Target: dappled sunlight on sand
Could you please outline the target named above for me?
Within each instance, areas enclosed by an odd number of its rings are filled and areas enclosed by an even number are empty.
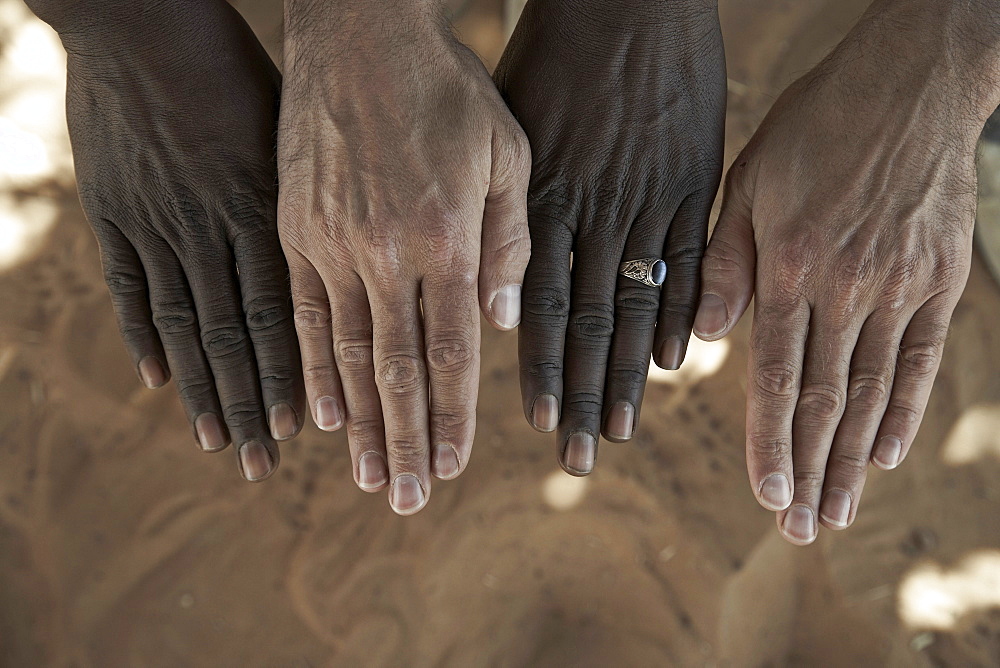
[[[543,497],[547,505],[556,510],[569,510],[580,504],[585,496],[589,482],[587,478],[571,476],[561,471],[555,471],[545,478],[542,485]]]
[[[57,217],[58,205],[47,197],[30,193],[39,186],[54,180],[69,184],[72,180],[72,162],[66,131],[63,99],[65,87],[65,55],[55,33],[31,15],[23,4],[15,0],[0,0],[0,32],[4,37],[4,48],[0,56],[0,272],[12,268],[30,257],[41,247]]]
[[[953,426],[943,444],[941,455],[944,462],[951,465],[967,465],[987,457],[1000,460],[1000,405],[981,405],[968,408]]]
[[[1000,550],[982,550],[972,553],[963,559],[953,568],[947,568],[937,564],[924,564],[913,569],[904,578],[899,588],[898,605],[900,617],[910,628],[921,629],[949,630],[965,615],[983,611],[1000,606]]]
[[[727,339],[709,343],[702,341],[692,335],[687,351],[685,359],[679,370],[675,371],[669,371],[661,369],[653,362],[650,366],[648,377],[651,382],[664,383],[678,385],[690,384],[712,375],[721,369],[730,352],[731,344]]]

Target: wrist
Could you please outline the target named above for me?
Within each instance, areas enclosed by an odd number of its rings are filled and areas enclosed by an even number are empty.
[[[967,120],[974,126],[977,137],[986,120],[1000,105],[1000,14],[1000,4],[992,0],[875,0],[863,17],[830,58],[831,62],[847,67],[852,60],[865,60],[873,68],[870,81],[879,83],[883,94],[896,97],[910,93],[925,93],[936,98],[933,103],[953,117]],[[859,82],[863,90],[865,83],[863,79]]]

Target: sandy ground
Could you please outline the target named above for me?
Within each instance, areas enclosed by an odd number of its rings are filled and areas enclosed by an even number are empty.
[[[437,484],[430,507],[412,519],[395,517],[382,496],[367,496],[352,484],[345,439],[309,428],[284,450],[280,472],[264,485],[241,483],[231,451],[210,457],[198,452],[172,388],[152,393],[141,388],[119,341],[92,237],[76,203],[61,130],[43,136],[51,165],[0,181],[0,224],[22,235],[24,252],[0,258],[0,664],[4,666],[127,666],[832,665],[997,665],[1000,661],[1000,336],[1000,293],[978,259],[955,321],[947,354],[921,435],[904,467],[890,474],[872,472],[856,526],[840,535],[825,531],[810,548],[794,548],[778,538],[772,515],[757,507],[746,481],[742,443],[746,322],[726,342],[698,347],[680,373],[655,375],[645,399],[642,424],[633,444],[603,446],[597,472],[585,481],[558,472],[552,439],[532,432],[520,415],[514,336],[486,333],[479,429],[473,463],[459,481]],[[733,158],[781,89],[832,46],[865,6],[862,0],[722,0],[731,81],[728,158]],[[17,62],[45,70],[17,79],[9,68],[21,34],[44,38],[14,0],[0,0],[0,82],[0,133],[30,126],[40,115],[59,122],[58,60],[43,50]],[[460,32],[491,64],[504,44],[500,1],[476,2],[461,17]],[[272,49],[280,38],[279,0],[236,2]],[[25,114],[24,94],[37,106]],[[52,87],[31,88],[48,76]]]

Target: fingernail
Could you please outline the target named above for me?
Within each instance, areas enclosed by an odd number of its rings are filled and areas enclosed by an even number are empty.
[[[490,308],[493,319],[497,324],[505,329],[512,329],[518,326],[521,318],[521,293],[522,289],[520,285],[509,285],[499,290],[494,297]]]
[[[452,446],[445,444],[439,444],[434,446],[432,463],[435,476],[445,480],[451,479],[458,475],[460,467],[456,450]]]
[[[404,474],[397,477],[393,483],[390,495],[390,505],[397,514],[405,516],[418,512],[425,504],[425,498],[423,490],[417,478],[411,474]]]
[[[901,440],[895,437],[889,436],[884,438],[877,444],[873,454],[873,459],[882,469],[892,469],[898,466],[902,448]]]
[[[263,444],[257,441],[250,441],[240,446],[239,455],[244,477],[251,482],[261,481],[269,476],[273,470],[273,462],[270,454]]]
[[[662,343],[657,359],[657,363],[662,369],[671,370],[678,370],[684,358],[685,348],[685,342],[678,337],[672,336]]]
[[[388,480],[388,472],[385,459],[375,452],[370,451],[363,454],[359,460],[359,487],[366,490],[371,490],[381,488]]]
[[[535,399],[532,409],[532,423],[535,429],[544,432],[552,432],[557,428],[559,420],[559,408],[557,400],[555,396],[550,394],[542,394]]]
[[[203,413],[196,418],[195,423],[195,427],[199,445],[205,452],[214,452],[222,449],[229,443],[229,439],[220,419],[214,413]]]
[[[570,436],[566,444],[563,455],[563,465],[568,472],[580,475],[587,475],[593,471],[596,455],[596,440],[591,434],[579,432]]]
[[[163,367],[157,359],[151,356],[147,356],[140,361],[138,366],[140,378],[144,385],[150,389],[155,389],[164,385],[167,381],[167,376]]]
[[[724,329],[728,321],[728,310],[724,301],[718,295],[707,293],[702,296],[694,322],[694,328],[700,335],[711,336],[718,334]]]
[[[282,403],[272,406],[269,410],[269,421],[271,434],[274,439],[279,441],[286,440],[294,436],[298,428],[296,415],[292,408],[286,403]]]
[[[829,523],[839,527],[847,527],[852,501],[850,494],[842,490],[835,489],[827,492],[824,496],[820,508],[820,516]]]
[[[627,440],[631,438],[634,432],[634,427],[635,409],[633,405],[627,402],[617,402],[609,412],[606,424],[606,431],[609,438],[617,440]]]
[[[815,540],[817,533],[815,518],[812,509],[806,506],[800,505],[796,505],[789,510],[784,519],[782,526],[785,534],[793,541],[803,545],[811,543]]]
[[[783,474],[772,474],[765,479],[761,485],[759,492],[759,496],[767,508],[773,511],[781,511],[788,507],[792,499],[792,492],[790,484],[787,477]]]
[[[337,401],[333,397],[325,396],[317,400],[315,407],[315,418],[317,425],[321,430],[328,431],[334,431],[339,429],[343,424],[343,418]]]

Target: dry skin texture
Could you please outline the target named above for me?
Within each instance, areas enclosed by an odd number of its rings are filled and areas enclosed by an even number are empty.
[[[922,432],[907,463],[891,474],[873,472],[855,527],[845,533],[824,532],[814,546],[800,550],[780,540],[771,514],[758,507],[747,484],[742,443],[747,322],[729,338],[729,352],[717,373],[652,384],[645,395],[644,420],[632,444],[604,446],[596,473],[584,482],[558,473],[548,438],[526,425],[519,406],[515,337],[485,328],[479,427],[471,466],[458,481],[437,485],[434,504],[413,519],[396,517],[381,498],[365,495],[354,486],[345,438],[309,428],[284,450],[278,475],[263,485],[248,485],[237,477],[230,454],[200,455],[173,390],[142,390],[121,347],[93,242],[68,179],[46,187],[63,212],[41,251],[0,278],[0,664],[101,666],[340,665],[703,665],[728,659],[729,665],[991,665],[1000,660],[1000,610],[974,608],[947,631],[927,632],[900,619],[900,584],[921,564],[952,569],[968,556],[1000,549],[1000,441],[957,464],[945,461],[952,431],[969,408],[997,416],[1000,399],[995,360],[1000,359],[1000,295],[978,259],[955,319],[946,356]],[[731,79],[728,158],[734,156],[781,88],[825,53],[863,8],[864,0],[728,1],[721,2]],[[503,45],[500,2],[480,2],[462,17],[463,36],[493,63]],[[237,2],[268,44],[277,44],[278,2]]]

